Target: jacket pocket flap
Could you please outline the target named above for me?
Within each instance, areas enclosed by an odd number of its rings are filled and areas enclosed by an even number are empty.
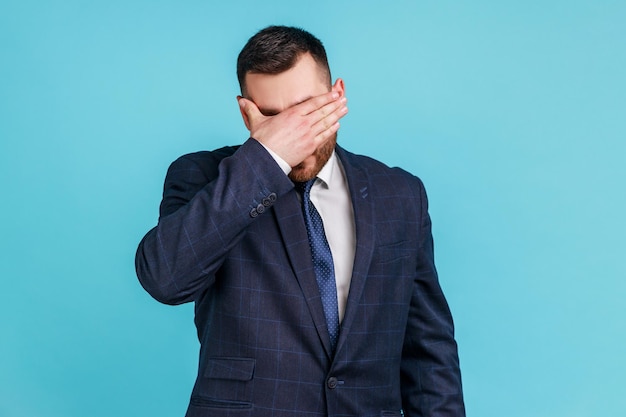
[[[247,358],[210,358],[208,361],[204,376],[208,378],[217,379],[235,380],[242,381],[247,381],[251,380],[254,372],[255,364],[255,359]]]

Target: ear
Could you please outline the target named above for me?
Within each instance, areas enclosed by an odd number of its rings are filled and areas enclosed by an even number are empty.
[[[340,78],[338,78],[332,87],[332,91],[335,91],[339,93],[341,98],[342,97],[345,96],[345,88],[344,81]]]
[[[245,110],[245,104],[246,106],[245,100],[243,97],[238,95],[237,99],[239,106],[240,112],[242,116],[245,125],[249,132],[251,130],[250,127],[251,126],[247,112]]]

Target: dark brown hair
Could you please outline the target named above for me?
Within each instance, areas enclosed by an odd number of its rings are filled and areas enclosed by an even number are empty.
[[[327,76],[329,85],[331,84],[331,77],[325,48],[320,40],[308,32],[300,28],[283,26],[270,26],[263,29],[250,38],[240,53],[237,60],[237,75],[242,94],[245,94],[245,76],[249,73],[272,74],[279,74],[293,67],[300,56],[309,52]]]

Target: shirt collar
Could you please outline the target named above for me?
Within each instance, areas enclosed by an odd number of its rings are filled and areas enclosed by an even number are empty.
[[[321,180],[316,182],[320,185],[322,185],[327,189],[333,185],[337,174],[339,170],[338,161],[334,149],[332,153],[328,160],[317,175],[317,179]]]

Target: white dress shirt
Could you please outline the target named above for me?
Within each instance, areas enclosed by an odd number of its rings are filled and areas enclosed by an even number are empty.
[[[332,253],[337,289],[339,317],[339,322],[343,320],[351,280],[356,244],[356,235],[353,209],[347,181],[344,170],[339,159],[334,152],[318,174],[310,194],[312,202],[321,216],[324,226],[324,230]],[[287,163],[269,148],[265,147],[285,173],[289,174],[291,169]]]

